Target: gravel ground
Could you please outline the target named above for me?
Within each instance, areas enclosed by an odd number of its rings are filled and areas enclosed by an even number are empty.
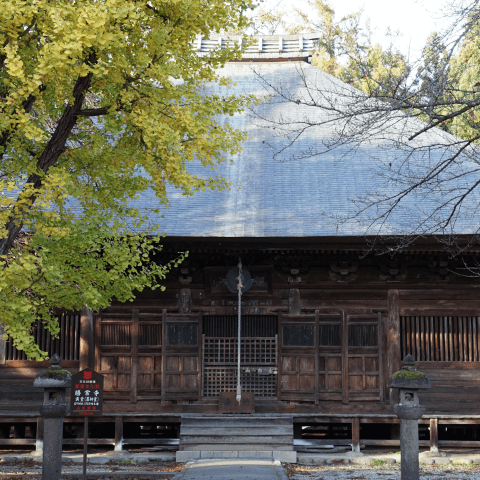
[[[184,463],[168,462],[147,462],[140,464],[135,464],[112,462],[96,465],[90,463],[87,467],[87,473],[92,474],[98,472],[103,472],[107,471],[113,473],[142,471],[143,472],[161,472],[174,474],[182,469]],[[10,475],[41,474],[42,469],[42,465],[32,460],[26,460],[21,462],[8,462],[0,463],[0,475]],[[62,473],[73,474],[77,474],[82,472],[82,464],[71,462],[62,463]]]
[[[309,466],[289,464],[284,464],[289,480],[396,480],[400,480],[401,476],[400,471],[400,465],[372,467],[368,466],[330,466],[326,467],[316,466]],[[423,480],[435,480],[439,479],[452,480],[471,480],[480,479],[480,466],[454,466],[432,465],[432,466],[420,466],[420,478]]]

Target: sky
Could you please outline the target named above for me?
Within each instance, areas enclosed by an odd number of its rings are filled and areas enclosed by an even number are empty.
[[[445,22],[440,10],[446,0],[402,0],[398,1],[372,0],[332,0],[331,4],[334,8],[338,19],[346,14],[357,10],[364,6],[364,17],[369,17],[374,35],[374,41],[383,44],[388,44],[388,39],[385,35],[388,26],[393,31],[399,31],[402,35],[395,43],[404,54],[411,52],[414,56],[420,52],[429,34],[434,31],[441,29]]]
[[[395,44],[400,51],[405,54],[410,54],[412,58],[418,57],[429,34],[436,30],[441,30],[442,25],[446,25],[445,18],[442,18],[441,10],[443,5],[447,5],[448,0],[335,0],[329,0],[336,13],[337,20],[348,13],[352,13],[364,7],[363,19],[370,18],[370,21],[374,42],[386,47],[390,44],[390,39],[385,35],[389,26],[392,32],[399,31],[402,35],[396,39]],[[273,5],[281,1],[281,6],[286,9],[293,4],[301,8],[303,3],[307,7],[307,0],[266,0],[266,4]]]

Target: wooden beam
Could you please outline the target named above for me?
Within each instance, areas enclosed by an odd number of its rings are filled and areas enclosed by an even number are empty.
[[[435,419],[430,419],[430,451],[433,452],[438,452],[438,419],[434,418]]]
[[[400,327],[399,304],[399,291],[395,289],[391,289],[388,291],[387,304],[387,310],[388,314],[387,323],[385,331],[385,338],[386,342],[384,360],[385,358],[385,379],[388,379],[394,373],[400,369],[401,362],[400,341]]]
[[[0,445],[32,445],[36,443],[35,439],[31,438],[10,438],[8,439],[0,439]]]
[[[392,447],[396,446],[400,446],[400,440],[387,440],[367,439],[365,440],[360,440],[360,444],[362,445],[369,446],[388,446]],[[428,447],[429,443],[429,441],[423,440],[419,440],[419,446],[422,447]],[[459,442],[459,443],[463,444],[469,442]],[[476,442],[479,443],[480,445],[480,442]]]
[[[80,363],[79,367],[82,371],[87,368],[94,368],[93,349],[93,316],[92,312],[85,308],[83,308],[80,317],[80,348],[79,357]]]
[[[480,441],[473,441],[453,440],[440,440],[439,442],[439,446],[446,447],[453,447],[472,448],[479,448],[480,446]]]

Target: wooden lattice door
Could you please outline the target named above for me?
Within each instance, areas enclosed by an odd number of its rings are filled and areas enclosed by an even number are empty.
[[[318,342],[315,341],[316,325],[316,315],[280,315],[280,340],[279,391],[281,400],[314,401],[316,394],[316,373],[317,367],[316,351]]]
[[[241,358],[241,378],[242,392],[253,393],[256,399],[275,399],[277,394],[277,365],[278,337],[277,333],[278,323],[277,316],[271,315],[244,315],[242,319]],[[218,397],[221,392],[235,392],[237,383],[238,333],[238,320],[236,316],[203,316],[202,350],[203,354],[203,397]]]
[[[128,401],[135,403],[140,400],[161,400],[162,370],[162,315],[140,314],[135,308],[131,313],[121,314],[104,314],[96,318],[95,331],[95,369],[105,377],[105,398],[120,401]]]
[[[316,401],[341,401],[344,388],[345,378],[343,370],[343,363],[342,334],[344,326],[344,321],[341,315],[317,315],[318,321],[318,332],[315,336],[318,341],[318,391],[316,397]]]
[[[344,343],[349,349],[344,355],[348,360],[347,369],[348,381],[344,395],[344,401],[383,401],[383,391],[384,387],[383,377],[381,340],[382,336],[381,329],[382,329],[381,314],[374,315],[347,315],[347,330],[344,334]]]
[[[339,401],[346,403],[353,401],[381,401],[383,397],[382,361],[380,344],[381,332],[381,315],[349,315],[344,311],[336,315],[320,315],[317,311],[316,315],[282,315],[280,319],[281,326],[280,330],[279,395],[280,400],[306,401],[318,403],[322,401]]]

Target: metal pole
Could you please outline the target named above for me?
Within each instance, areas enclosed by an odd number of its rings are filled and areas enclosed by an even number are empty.
[[[237,381],[237,390],[236,399],[240,405],[241,401],[241,301],[242,289],[243,287],[241,278],[242,272],[242,264],[239,258],[238,270],[239,269],[238,283],[237,287],[238,291],[238,349]]]
[[[88,437],[88,416],[84,416],[84,441],[83,462],[83,480],[86,480],[87,460]]]

